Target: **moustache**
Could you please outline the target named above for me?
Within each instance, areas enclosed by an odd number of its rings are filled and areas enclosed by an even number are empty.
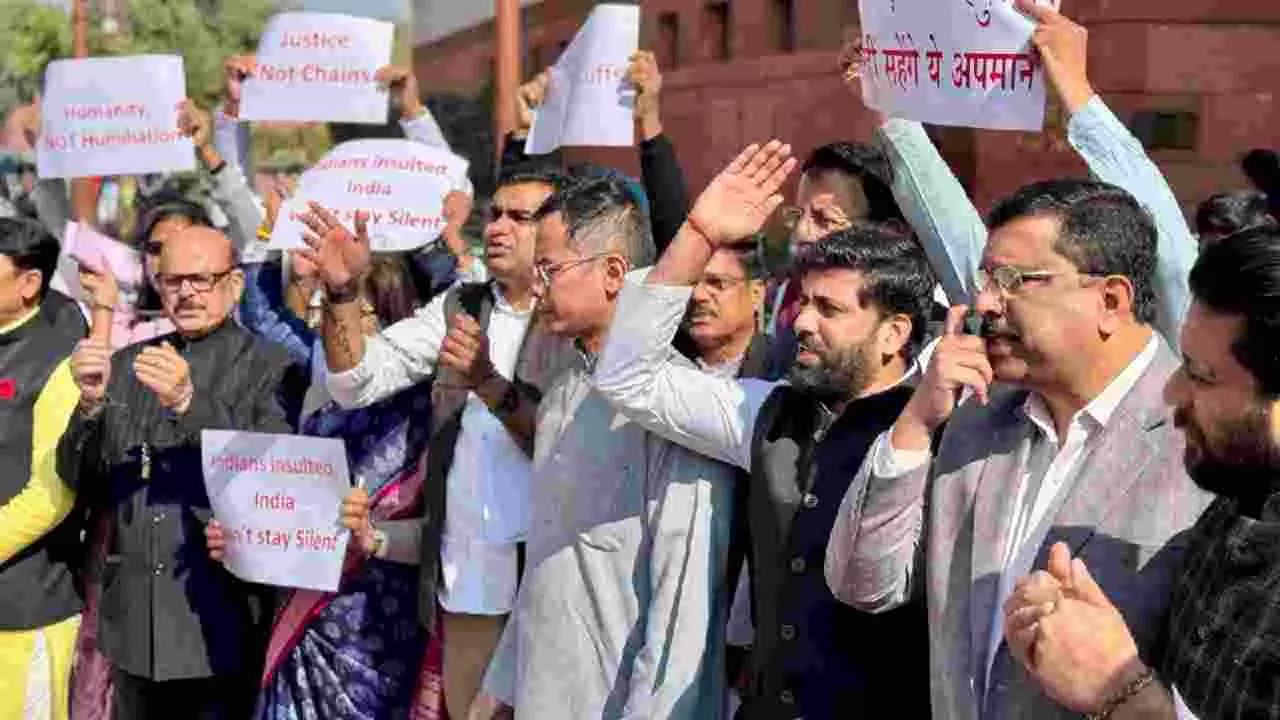
[[[689,312],[689,319],[694,320],[706,318],[712,318],[716,317],[715,311],[710,307],[703,305],[694,305]]]
[[[1004,340],[1016,341],[1020,338],[1020,334],[1006,321],[988,317],[983,317],[981,322],[979,333],[982,338],[989,340],[1005,339]]]

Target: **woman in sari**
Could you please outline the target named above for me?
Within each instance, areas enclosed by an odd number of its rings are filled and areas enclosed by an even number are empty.
[[[259,720],[382,719],[434,720],[442,707],[438,658],[417,618],[418,569],[416,556],[374,557],[371,537],[356,532],[352,538],[341,584],[336,594],[304,590],[282,591],[270,636],[255,718]],[[240,317],[246,327],[311,363],[314,380],[308,406],[318,408],[303,419],[302,435],[344,439],[353,480],[359,489],[350,498],[383,532],[413,534],[421,509],[422,474],[417,469],[429,437],[430,384],[421,384],[364,409],[343,410],[323,391],[324,350],[314,331],[291,311],[284,295],[299,293],[282,288],[280,267],[275,263],[247,265],[247,286]],[[363,281],[361,295],[367,335],[410,315],[419,301],[404,256],[381,253]],[[291,284],[309,285],[293,266]]]

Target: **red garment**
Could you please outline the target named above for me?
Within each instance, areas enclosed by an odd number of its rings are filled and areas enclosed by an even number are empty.
[[[781,304],[779,308],[775,325],[775,335],[781,335],[792,329],[800,310],[800,284],[793,279],[786,284]]]

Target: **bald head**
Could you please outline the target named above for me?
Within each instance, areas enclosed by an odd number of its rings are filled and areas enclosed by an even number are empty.
[[[234,247],[229,239],[215,229],[191,225],[165,243],[161,254],[157,282],[166,314],[183,335],[194,336],[205,334],[221,325],[231,313],[244,287],[244,275],[236,268]]]
[[[168,242],[164,244],[161,255],[160,272],[183,274],[199,272],[224,272],[235,265],[234,247],[231,241],[222,233],[216,229],[200,226],[190,226],[181,230]]]

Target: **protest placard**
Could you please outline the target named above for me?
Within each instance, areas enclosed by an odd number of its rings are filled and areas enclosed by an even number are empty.
[[[304,227],[299,216],[307,211],[309,201],[316,202],[332,212],[353,231],[356,211],[367,212],[370,241],[372,250],[386,252],[412,250],[435,240],[444,228],[443,199],[451,189],[459,186],[467,173],[468,163],[458,156],[439,148],[410,141],[383,139],[350,141],[338,146],[301,176],[297,191],[280,213],[272,232],[270,247],[274,249],[302,248]]]
[[[81,267],[97,274],[109,269],[118,283],[120,304],[127,307],[135,304],[144,284],[142,257],[140,252],[96,231],[90,225],[69,221],[65,227],[58,263],[51,281],[52,288],[78,301],[85,318],[89,317],[89,307],[84,301],[84,292],[78,278]]]
[[[215,518],[223,525],[227,541],[225,563],[229,571],[243,580],[272,585],[332,592],[338,588],[350,532],[340,526],[341,502],[351,490],[344,442],[337,439],[212,430],[204,430],[200,436],[205,486]]]
[[[37,148],[38,175],[43,178],[69,178],[191,171],[196,165],[191,141],[177,130],[178,105],[187,95],[182,57],[154,55],[53,61],[47,68],[45,92],[41,104],[41,134]]]
[[[387,122],[388,92],[374,80],[377,69],[390,63],[394,30],[392,23],[340,14],[312,13],[281,13],[270,20],[260,40],[255,75],[243,82],[240,118],[255,121],[325,121],[381,124]]]
[[[595,6],[584,25],[550,70],[550,81],[543,104],[539,107],[526,142],[526,152],[534,155],[545,154],[563,146],[631,146],[634,140],[634,90],[626,78],[629,57],[635,53],[638,44],[640,8],[636,5],[602,4]]]
[[[1039,131],[1044,121],[1046,76],[1029,42],[1035,24],[1017,10],[1011,0],[860,0],[863,35],[858,66],[865,104],[888,115],[937,124],[983,128]]]

